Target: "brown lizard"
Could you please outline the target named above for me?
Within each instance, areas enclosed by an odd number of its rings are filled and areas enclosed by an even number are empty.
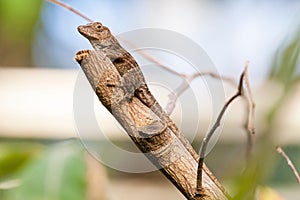
[[[151,93],[145,81],[145,79],[140,69],[138,64],[135,60],[120,44],[117,39],[113,36],[108,28],[104,26],[99,22],[94,22],[86,25],[82,25],[78,27],[78,32],[88,39],[95,50],[99,50],[103,52],[112,62],[116,68],[122,78],[127,79],[136,79],[135,83],[136,81],[135,88],[131,88],[132,94],[127,94],[130,95],[135,96],[156,114],[162,121],[167,123],[168,126],[184,145],[195,159],[198,160],[198,155],[192,147],[184,136],[180,134],[179,130],[154,97]]]
[[[100,101],[115,117],[122,125],[133,140],[136,141],[142,135],[149,137],[156,135],[164,131],[168,126],[156,115],[152,114],[153,111],[140,101],[131,99],[130,103],[126,97],[129,92],[127,86],[132,84],[132,82],[125,83],[127,80],[122,79],[118,71],[108,57],[100,51],[82,50],[76,53],[75,60],[79,63]],[[137,106],[139,109],[131,109],[129,105],[136,105],[138,104],[143,106]],[[132,117],[139,120],[130,121]],[[152,115],[151,117],[144,117],[147,115]]]

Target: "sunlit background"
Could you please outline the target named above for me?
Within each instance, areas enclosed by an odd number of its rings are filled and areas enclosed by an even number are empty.
[[[204,48],[222,74],[234,76],[240,73],[245,60],[251,61],[251,74],[256,83],[263,80],[267,77],[274,54],[282,42],[287,42],[297,29],[299,25],[299,13],[300,5],[299,1],[192,1],[140,1],[136,0],[126,1],[90,1],[83,3],[79,1],[66,1],[74,7],[79,9],[85,14],[96,21],[100,21],[111,29],[114,34],[118,34],[140,28],[159,28],[172,30],[187,36]],[[76,27],[87,22],[74,14],[54,5],[46,4],[42,7],[41,17],[35,28],[36,33],[33,42],[33,65],[57,68],[79,68],[72,59],[76,51],[83,48],[90,48],[88,42],[76,31]]]
[[[300,113],[299,99],[300,95],[299,78],[300,26],[300,1],[294,0],[235,1],[225,0],[150,1],[132,0],[88,0],[84,1],[66,0],[65,2],[91,18],[108,26],[115,35],[141,28],[157,28],[170,30],[184,35],[191,39],[204,49],[214,64],[219,74],[225,75],[237,80],[244,66],[246,60],[250,60],[249,75],[257,105],[256,124],[257,134],[261,134],[263,139],[270,141],[270,161],[266,175],[259,181],[260,185],[286,199],[293,199],[300,195],[296,179],[287,165],[274,149],[275,145],[286,147],[298,170],[300,170],[300,127],[299,123]],[[38,177],[45,180],[40,166],[55,162],[61,163],[62,168],[67,168],[66,160],[92,165],[90,159],[83,158],[83,145],[77,140],[60,143],[71,138],[78,138],[73,116],[73,94],[74,86],[80,68],[73,58],[76,52],[83,49],[91,49],[89,42],[77,32],[77,26],[89,22],[67,10],[42,0],[29,1],[19,0],[0,0],[0,189],[0,198],[18,199],[20,194],[28,192],[31,188],[17,188],[24,182],[32,183],[29,173],[33,171],[30,167],[41,169]],[[208,165],[230,192],[236,191],[236,171],[242,169],[244,164],[245,136],[243,128],[244,106],[241,102],[232,106],[227,114],[221,138],[208,158]],[[134,174],[122,173],[109,168],[104,172],[102,167],[97,166],[101,170],[98,184],[104,182],[108,189],[101,191],[114,199],[118,197],[114,191],[119,191],[125,195],[124,199],[139,199],[139,195],[135,192],[135,187],[139,187],[146,199],[185,198],[158,173]],[[121,147],[133,145],[127,136],[120,131],[117,123],[111,124],[113,118],[96,102],[95,109],[97,117],[103,120],[102,128],[108,137]],[[200,112],[199,120],[202,127],[193,144],[199,149],[201,139],[211,124],[211,110],[207,108]],[[175,70],[182,70],[182,65],[166,55],[159,57],[163,63]],[[103,138],[91,137],[95,144],[104,147],[107,140]],[[76,191],[86,192],[83,179],[82,183],[66,189],[82,188]],[[158,99],[165,103],[167,94],[157,91]],[[224,83],[225,91],[230,95],[234,90]],[[210,94],[202,100],[204,106],[209,99]],[[122,162],[126,162],[125,158],[113,158]],[[78,165],[84,176],[86,169]],[[177,115],[175,110],[174,121],[180,121]],[[57,172],[44,170],[50,175]],[[143,57],[134,54],[139,61]],[[61,155],[54,149],[61,149]],[[72,153],[71,149],[80,154]],[[194,118],[189,122],[194,124]],[[157,179],[162,183],[157,185]]]

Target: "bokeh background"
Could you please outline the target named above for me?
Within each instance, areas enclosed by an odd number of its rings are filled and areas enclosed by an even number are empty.
[[[90,43],[77,32],[77,26],[88,22],[78,16],[62,8],[45,1],[1,0],[0,5],[0,193],[0,199],[33,199],[47,194],[52,199],[93,199],[119,198],[121,193],[123,199],[140,199],[141,193],[145,199],[185,198],[158,172],[138,174],[124,173],[105,166],[89,157],[78,137],[73,117],[73,89],[80,68],[74,60],[75,53],[82,49],[91,49]],[[300,18],[300,2],[296,0],[265,0],[261,1],[247,0],[237,1],[225,0],[149,1],[127,0],[123,1],[93,0],[82,1],[69,0],[64,2],[79,10],[94,20],[99,21],[110,28],[115,35],[141,28],[158,28],[171,30],[189,37],[205,50],[219,73],[233,78],[237,80],[246,60],[250,60],[249,75],[257,107],[255,121],[258,142],[257,151],[261,158],[261,169],[256,173],[261,176],[256,180],[262,188],[263,193],[279,196],[283,199],[294,199],[300,195],[296,179],[284,160],[276,154],[275,145],[282,145],[300,171],[300,124],[299,86]],[[207,158],[208,165],[220,180],[231,193],[242,191],[243,187],[238,187],[243,181],[240,175],[245,165],[244,157],[246,138],[243,128],[245,112],[244,103],[241,101],[231,107],[226,117],[219,142]],[[111,128],[112,118],[105,109],[95,108],[101,123],[110,126],[105,128],[107,138],[83,138],[109,155],[109,147],[105,148],[108,141],[122,148],[136,151],[131,142],[115,123]],[[199,148],[201,139],[210,126],[211,118],[210,109],[200,111],[200,130],[193,142],[195,149]],[[181,65],[166,55],[160,57],[161,61],[175,70],[181,70]],[[224,84],[226,94],[230,95],[236,89]],[[165,103],[166,94],[157,91],[158,99]],[[129,162],[124,158],[115,157],[118,162]],[[130,161],[141,167],[144,166],[137,161]],[[174,121],[179,120],[174,113]],[[209,101],[208,96],[202,101]],[[189,132],[183,128],[182,133]],[[144,59],[137,55],[137,59]],[[56,185],[69,185],[63,187]]]

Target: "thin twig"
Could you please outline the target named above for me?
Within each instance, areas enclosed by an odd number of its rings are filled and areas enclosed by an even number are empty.
[[[201,71],[203,72],[198,72],[193,74],[190,79],[192,80],[198,77],[203,76],[209,76],[216,79],[226,82],[234,87],[237,87],[237,85],[233,79],[229,77],[218,75],[220,74],[210,71]]]
[[[68,5],[58,0],[45,0],[47,1],[58,5],[78,15],[88,21],[92,23],[93,21],[94,23],[94,21],[90,19],[90,18],[83,14],[79,11]]]
[[[237,87],[237,85],[232,78],[220,75],[211,71],[201,71],[203,72],[198,72],[191,75],[179,74],[184,80],[184,81],[175,91],[168,95],[169,97],[169,101],[165,109],[166,113],[169,115],[172,113],[175,107],[176,103],[177,100],[180,95],[189,88],[189,84],[194,80],[199,77],[204,76],[209,76],[213,78],[218,79],[222,81],[226,82],[231,85],[235,87]]]
[[[184,80],[182,84],[180,84],[178,88],[173,92],[168,95],[169,97],[169,101],[166,106],[165,109],[166,112],[169,116],[173,112],[178,98],[181,94],[189,88],[189,84],[198,77],[207,76],[227,82],[231,85],[235,87],[237,87],[237,86],[235,82],[232,78],[224,76],[222,76],[214,72],[210,71],[205,71],[193,73],[192,75],[189,75],[177,72],[178,71],[174,70],[168,66],[163,64],[152,55],[144,50],[139,50],[139,49],[136,51],[149,61],[154,63],[161,67],[163,69],[171,73],[179,76],[183,78]],[[132,48],[137,49],[135,45],[128,41],[123,38],[119,38],[121,40]]]
[[[180,95],[189,88],[189,81],[188,83],[187,79],[184,79],[182,84],[180,84],[178,88],[173,92],[172,92],[168,95],[169,99],[169,100],[165,108],[166,113],[170,116],[174,110],[176,105],[177,100]]]
[[[292,170],[299,184],[300,184],[300,178],[299,174],[294,165],[288,156],[280,146],[277,146],[276,148],[277,152],[283,156],[287,163],[290,167]]]
[[[154,63],[156,64],[167,71],[168,71],[176,75],[182,76],[182,74],[174,70],[166,65],[163,64],[149,53],[147,52],[143,49],[138,49],[137,46],[123,38],[118,38],[132,48],[136,50],[136,52],[138,52],[140,54],[149,61]]]
[[[198,165],[197,178],[197,190],[196,192],[200,194],[203,192],[202,181],[202,172],[204,161],[206,151],[207,147],[208,144],[215,131],[220,125],[221,120],[225,112],[231,103],[238,97],[242,95],[243,91],[243,83],[245,72],[245,70],[244,70],[240,77],[238,88],[238,89],[235,95],[234,95],[226,102],[217,118],[216,122],[215,123],[209,132],[206,137],[204,137],[200,151],[200,157]]]
[[[254,122],[255,104],[253,96],[251,89],[248,72],[249,61],[246,61],[245,66],[245,74],[244,78],[245,88],[245,92],[244,96],[247,100],[247,108],[248,112],[245,123],[245,129],[247,133],[247,143],[246,156],[247,160],[249,160],[251,156],[253,148],[254,142],[255,129]]]
[[[248,70],[249,62],[248,60],[245,64],[245,77],[244,77],[246,92],[247,92],[249,107],[249,114],[248,129],[251,134],[255,134],[254,118],[255,108],[255,103],[251,88],[249,79]]]

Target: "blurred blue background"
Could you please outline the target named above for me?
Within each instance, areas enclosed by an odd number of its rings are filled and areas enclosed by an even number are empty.
[[[65,2],[84,13],[95,21],[99,21],[110,28],[113,33],[117,35],[124,32],[142,28],[159,28],[172,30],[185,35],[200,45],[208,54],[221,74],[235,76],[240,73],[246,60],[251,61],[250,76],[256,84],[266,78],[276,51],[283,42],[287,42],[300,25],[300,1],[294,0],[276,0],[252,1],[248,0],[236,1],[205,0],[201,1],[194,0],[182,1],[140,1],[136,0],[116,1],[105,0],[99,1],[75,1],[70,0]],[[87,23],[85,20],[68,11],[50,3],[44,3],[42,7],[41,18],[35,29],[36,36],[33,41],[33,62],[36,66],[56,68],[78,68],[73,58],[75,53],[80,49],[91,48],[87,40],[78,33],[76,29],[78,25]]]

